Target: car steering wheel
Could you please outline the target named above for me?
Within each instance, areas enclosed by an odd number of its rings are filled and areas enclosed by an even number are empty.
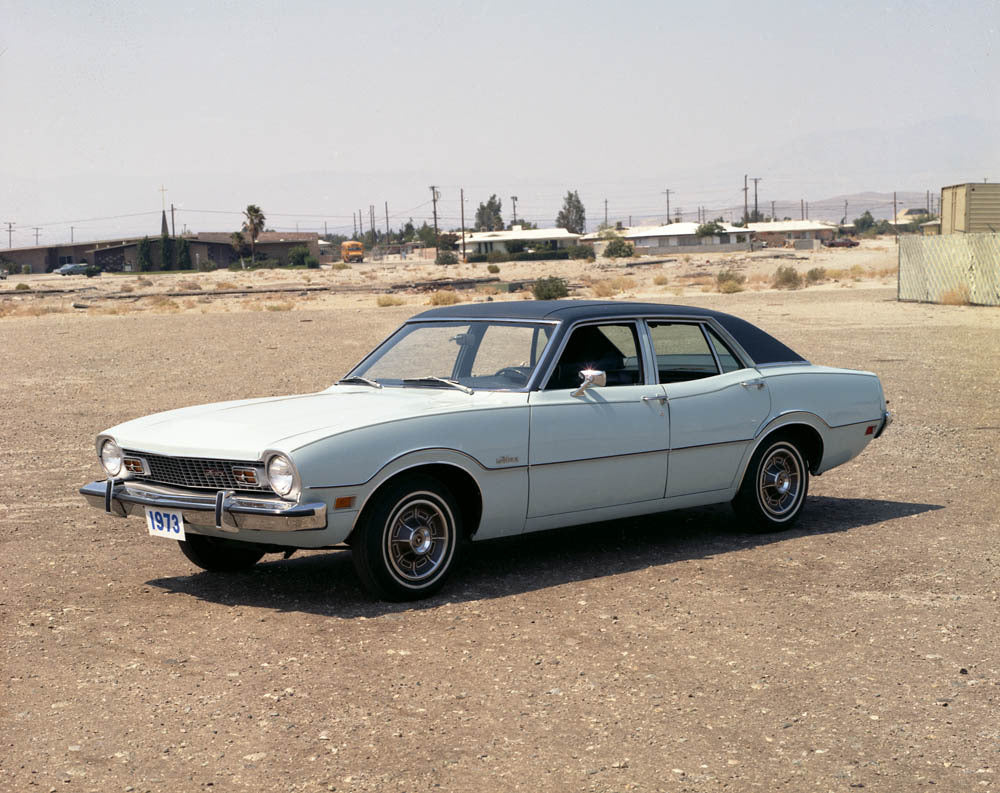
[[[506,366],[497,371],[494,376],[507,378],[522,385],[526,385],[528,381],[530,373],[530,367]]]

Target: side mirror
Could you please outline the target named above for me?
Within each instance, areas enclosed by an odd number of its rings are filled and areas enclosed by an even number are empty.
[[[606,385],[607,376],[604,371],[592,369],[586,369],[579,372],[582,382],[579,388],[571,393],[571,396],[576,397],[582,396],[587,389],[593,386],[602,387]]]

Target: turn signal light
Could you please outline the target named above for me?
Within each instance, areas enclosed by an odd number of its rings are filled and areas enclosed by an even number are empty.
[[[353,507],[355,502],[355,496],[346,496],[344,497],[336,497],[334,504],[334,509],[349,509]]]

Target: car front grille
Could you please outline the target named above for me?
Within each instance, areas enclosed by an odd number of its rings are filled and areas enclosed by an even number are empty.
[[[248,491],[270,493],[274,492],[265,484],[263,468],[259,462],[201,458],[165,456],[127,450],[123,450],[125,457],[140,457],[148,463],[149,475],[134,473],[131,479],[181,487],[214,491],[223,490]],[[238,482],[233,472],[233,467],[242,468],[256,468],[258,485]]]

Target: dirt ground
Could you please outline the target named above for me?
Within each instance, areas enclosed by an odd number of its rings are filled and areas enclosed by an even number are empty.
[[[361,591],[346,551],[269,556],[250,573],[218,575],[196,571],[172,543],[148,537],[141,522],[112,519],[85,506],[76,488],[99,475],[93,435],[120,420],[189,403],[323,389],[428,298],[413,292],[401,306],[377,307],[375,293],[285,297],[290,309],[258,311],[238,298],[104,315],[96,308],[2,317],[0,547],[0,791],[774,791],[988,791],[1000,788],[1000,656],[997,450],[1000,445],[1000,312],[993,309],[896,303],[894,279],[877,271],[893,265],[894,251],[860,250],[819,253],[864,271],[800,291],[701,292],[703,286],[675,286],[694,261],[609,275],[597,266],[565,273],[572,279],[640,278],[643,286],[616,294],[720,308],[754,321],[815,362],[879,372],[897,420],[861,457],[812,481],[807,513],[790,533],[742,534],[727,508],[699,509],[477,544],[441,595],[415,605],[375,603]],[[358,277],[360,269],[312,274],[313,278]],[[235,278],[305,278],[300,274],[236,274]],[[54,278],[32,278],[36,291]],[[759,263],[766,274],[783,261]],[[197,277],[234,280],[228,272]]]

